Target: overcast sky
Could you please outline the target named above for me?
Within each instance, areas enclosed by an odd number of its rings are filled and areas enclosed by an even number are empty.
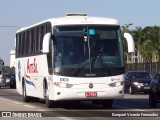
[[[17,27],[24,27],[49,18],[57,17],[61,17],[68,13],[78,12],[83,13],[87,13],[88,15],[89,16],[108,17],[117,19],[120,23],[122,25],[130,23],[134,23],[133,24],[132,30],[136,26],[144,28],[144,27],[149,26],[160,25],[160,12],[159,14],[160,8],[160,0],[0,0],[0,44],[1,42],[0,51],[0,58],[4,59],[5,65],[9,65],[9,52],[14,49],[15,37],[15,33],[19,28]],[[3,26],[18,26],[16,27],[1,27]]]

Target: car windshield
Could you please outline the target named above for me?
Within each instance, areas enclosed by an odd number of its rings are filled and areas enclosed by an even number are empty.
[[[6,78],[10,78],[10,75],[8,74],[3,74],[3,77]]]
[[[132,73],[134,79],[135,78],[151,78],[150,74],[146,72],[134,72],[136,73]]]

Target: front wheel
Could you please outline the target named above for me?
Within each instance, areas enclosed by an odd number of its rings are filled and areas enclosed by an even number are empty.
[[[113,99],[110,99],[102,101],[103,108],[106,109],[111,109],[113,104]]]
[[[44,82],[44,86],[43,90],[44,88],[43,92],[45,103],[48,108],[52,108],[53,106],[53,101],[51,100],[49,100],[49,92],[48,87],[46,81]]]

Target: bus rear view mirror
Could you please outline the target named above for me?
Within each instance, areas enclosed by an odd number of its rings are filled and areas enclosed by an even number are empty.
[[[134,52],[135,52],[135,46],[133,38],[129,33],[124,33],[124,37],[127,41],[128,47],[128,51],[129,53]]]
[[[45,53],[49,53],[49,42],[51,39],[51,35],[52,37],[51,33],[46,33],[43,39],[43,43],[42,52]]]

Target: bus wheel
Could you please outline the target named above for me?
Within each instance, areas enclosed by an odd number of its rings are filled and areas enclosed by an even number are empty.
[[[30,102],[31,100],[31,99],[28,95],[27,97],[26,90],[26,86],[24,82],[23,87],[23,101],[26,102]]]
[[[106,109],[111,109],[113,104],[113,100],[111,99],[106,100],[102,101],[103,108]]]
[[[47,87],[45,87],[44,90],[44,95],[45,103],[48,108],[52,108],[53,106],[53,101],[51,100],[49,100],[49,92]]]

